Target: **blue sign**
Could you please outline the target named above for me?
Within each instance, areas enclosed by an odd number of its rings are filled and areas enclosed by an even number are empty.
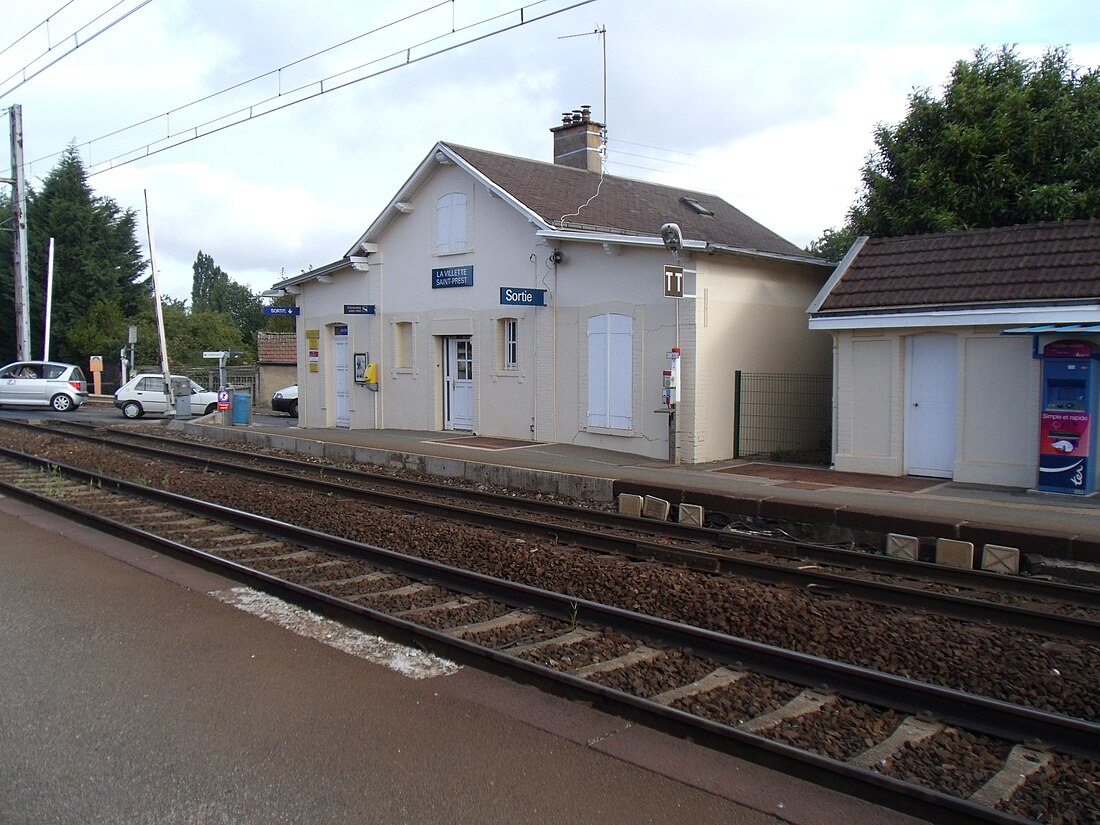
[[[291,307],[287,306],[263,306],[263,315],[288,316],[297,316],[300,312],[300,308],[296,306]]]
[[[545,306],[545,289],[510,287],[500,287],[500,304],[505,305],[538,306]]]
[[[352,305],[344,305],[344,314],[367,315],[375,315],[375,305],[370,305],[354,304]]]
[[[432,288],[466,287],[473,286],[474,280],[474,266],[432,269]]]

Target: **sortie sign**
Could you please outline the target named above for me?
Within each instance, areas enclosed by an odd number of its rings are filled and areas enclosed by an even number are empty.
[[[545,289],[539,289],[512,287],[500,287],[500,304],[505,305],[538,306],[545,306]]]

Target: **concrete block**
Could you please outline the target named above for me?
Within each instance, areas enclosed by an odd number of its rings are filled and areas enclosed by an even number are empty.
[[[901,534],[889,533],[886,539],[886,555],[896,558],[914,561],[918,560],[920,543],[919,538],[912,536]]]
[[[683,525],[696,526],[702,526],[704,517],[704,511],[702,507],[698,505],[680,503],[679,508],[678,522]]]
[[[618,513],[630,516],[642,516],[643,500],[643,496],[634,494],[620,493],[618,497]]]
[[[1018,548],[992,544],[984,544],[982,554],[981,568],[988,571],[1011,574],[1018,574],[1020,567],[1020,552]]]
[[[653,496],[648,495],[644,498],[642,510],[642,516],[648,518],[656,520],[667,521],[670,510],[670,502]]]
[[[975,548],[972,542],[940,538],[936,542],[935,560],[937,564],[968,569],[974,569],[975,553]]]

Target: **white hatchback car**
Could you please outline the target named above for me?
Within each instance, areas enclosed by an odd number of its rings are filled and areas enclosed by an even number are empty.
[[[66,363],[47,361],[22,361],[0,367],[0,406],[27,406],[50,407],[59,412],[67,412],[77,409],[88,400],[87,383],[80,367]]]
[[[175,411],[170,408],[163,374],[137,374],[114,393],[114,406],[121,410],[126,418],[135,419],[147,414],[163,414]],[[218,392],[208,391],[197,383],[183,376],[172,375],[174,382],[187,382],[190,387],[190,409],[192,415],[205,415],[217,411]]]

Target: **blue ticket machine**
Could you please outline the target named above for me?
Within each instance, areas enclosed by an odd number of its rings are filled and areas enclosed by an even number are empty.
[[[1097,366],[1092,343],[1082,340],[1062,340],[1047,344],[1043,350],[1042,407],[1040,429],[1038,490],[1084,495],[1096,492],[1096,429],[1091,420],[1097,416],[1100,385],[1096,374]]]

